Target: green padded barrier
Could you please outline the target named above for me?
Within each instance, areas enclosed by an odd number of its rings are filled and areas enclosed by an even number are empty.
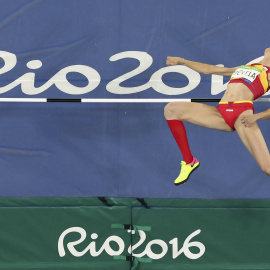
[[[152,258],[152,263],[139,263],[136,269],[143,270],[160,269],[195,270],[222,270],[229,269],[233,270],[240,269],[252,269],[256,270],[263,269],[270,269],[270,209],[261,209],[257,208],[243,209],[200,209],[172,209],[166,208],[144,209],[134,208],[132,211],[132,219],[134,224],[138,226],[151,226],[151,231],[145,232],[135,233],[132,240],[133,250],[133,255],[142,258]]]
[[[0,228],[0,269],[79,269],[109,269],[148,270],[154,269],[213,270],[250,270],[270,269],[270,258],[269,254],[270,246],[270,209],[268,200],[167,200],[147,199],[146,203],[153,208],[144,209],[136,199],[120,198],[106,198],[109,204],[117,204],[117,206],[107,207],[97,198],[0,198],[0,213],[1,217]],[[205,252],[196,259],[196,253],[204,251],[205,247]],[[134,258],[132,258],[130,246],[132,246]],[[85,233],[86,239],[79,241]],[[196,246],[188,248],[192,243]]]
[[[119,252],[125,256],[125,251],[130,244],[131,236],[124,230],[111,229],[111,223],[122,224],[130,224],[131,213],[131,209],[127,207],[0,207],[0,214],[1,218],[0,227],[0,269],[46,269],[50,270],[59,269],[75,269],[77,270],[84,269],[121,270],[130,269],[131,262],[119,260],[114,260],[113,255],[121,255],[116,252]]]

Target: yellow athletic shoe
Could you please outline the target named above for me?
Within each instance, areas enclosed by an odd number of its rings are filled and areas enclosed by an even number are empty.
[[[179,175],[175,181],[174,182],[175,185],[179,185],[185,183],[188,179],[190,175],[195,169],[199,167],[200,164],[198,160],[194,157],[192,162],[188,164],[184,161],[181,162],[181,170]]]

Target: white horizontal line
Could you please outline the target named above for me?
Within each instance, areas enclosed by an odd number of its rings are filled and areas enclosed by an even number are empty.
[[[191,99],[82,99],[81,102],[88,103],[166,103],[178,101],[183,102],[191,102]]]
[[[160,103],[179,102],[192,102],[192,99],[81,99],[81,102],[88,103]],[[260,98],[255,101],[256,102],[269,102],[270,100],[270,98]],[[207,99],[208,98],[204,99],[202,97],[201,102],[207,102],[207,100],[211,101],[212,100],[211,98]],[[200,98],[193,98],[199,101],[196,102],[200,102]],[[1,102],[1,98],[0,100]]]
[[[47,99],[45,98],[0,98],[0,102],[47,102]]]
[[[82,103],[160,103],[179,102],[192,102],[192,99],[121,99],[123,98],[117,99],[98,99],[92,98],[94,99],[74,99],[74,101],[77,100],[81,100]],[[31,102],[33,103],[48,102],[48,98],[0,98],[0,102]],[[256,102],[270,102],[270,98],[260,98],[255,101]],[[211,101],[212,99],[211,98],[207,99],[203,99],[197,98],[199,99],[193,98],[198,102],[207,102],[207,100]],[[69,99],[64,100],[60,98],[58,100],[56,97],[55,102],[65,102],[69,100],[71,103],[73,99]]]

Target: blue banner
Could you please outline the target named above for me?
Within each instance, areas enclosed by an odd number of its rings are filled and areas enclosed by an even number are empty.
[[[19,0],[7,1],[1,0],[0,21],[0,98],[31,98],[94,99],[90,104],[58,103],[0,103],[2,113],[0,139],[1,197],[81,197],[92,196],[170,198],[269,198],[270,182],[244,147],[236,134],[230,134],[205,129],[187,124],[187,130],[192,150],[201,162],[201,166],[186,185],[176,188],[172,183],[178,174],[182,157],[163,117],[164,99],[208,98],[220,98],[225,89],[228,77],[202,75],[183,66],[166,67],[166,56],[179,56],[196,61],[232,67],[247,63],[261,57],[269,44],[266,38],[269,1],[263,0],[258,2],[246,0],[226,1],[217,0],[193,1],[175,0],[122,1],[90,0]],[[260,126],[267,139],[270,129],[268,121],[261,121]],[[268,103],[255,103],[255,111],[262,111],[268,108]],[[160,99],[159,103],[140,103],[140,99]],[[110,103],[112,99],[132,99],[122,103]],[[101,103],[94,103],[98,99],[102,99]]]

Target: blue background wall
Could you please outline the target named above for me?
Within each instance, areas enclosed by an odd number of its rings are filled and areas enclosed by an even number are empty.
[[[47,103],[37,104],[1,103],[0,134],[0,197],[45,197],[106,196],[164,198],[269,198],[270,179],[261,172],[256,163],[242,144],[236,133],[223,133],[187,124],[187,130],[193,154],[201,161],[201,166],[184,186],[176,187],[172,184],[179,171],[182,157],[163,117],[164,103],[150,104],[131,103],[111,104],[105,102],[98,104],[73,104]],[[152,65],[143,72],[122,83],[121,87],[130,88],[146,84],[155,72],[165,67],[166,56],[182,56],[187,59],[214,64],[222,64],[226,66],[237,66],[262,56],[265,48],[270,46],[269,40],[265,35],[268,31],[269,0],[256,1],[245,0],[225,1],[213,0],[171,1],[159,0],[138,1],[70,0],[47,1],[0,0],[0,50],[15,54],[18,62],[13,69],[0,75],[0,89],[26,73],[35,72],[35,87],[41,86],[61,70],[69,66],[80,65],[91,67],[100,75],[101,81],[95,89],[84,94],[67,94],[54,85],[41,93],[29,97],[64,98],[131,98],[221,98],[222,94],[214,95],[211,91],[212,76],[201,75],[197,88],[184,94],[161,94],[151,87],[137,93],[130,94],[112,93],[107,90],[108,83],[139,66],[138,60],[130,58],[114,61],[109,60],[111,56],[128,51],[146,52],[153,60]],[[169,71],[162,78],[164,83],[170,87],[181,88],[190,83],[185,75]],[[66,76],[70,83],[79,88],[93,83],[80,73],[71,72]],[[19,84],[0,96],[1,97],[28,97]],[[268,144],[270,129],[269,121],[260,121],[260,126]],[[31,60],[42,60],[42,68],[30,71],[26,65]],[[268,109],[269,103],[255,103],[256,112]],[[2,66],[8,64],[1,59]]]

